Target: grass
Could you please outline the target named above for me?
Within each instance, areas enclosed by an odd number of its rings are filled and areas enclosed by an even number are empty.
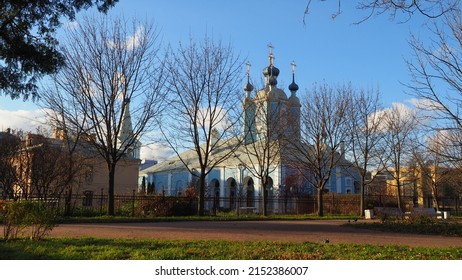
[[[73,238],[48,238],[40,241],[33,241],[25,239],[20,239],[13,241],[0,241],[0,259],[29,260],[129,260],[260,260],[451,260],[462,259],[462,248],[453,247],[449,248],[431,248],[388,245],[331,244],[307,242],[302,243],[261,241],[257,242],[221,241],[184,241],[162,240],[128,239]]]
[[[346,226],[350,226],[360,228],[390,232],[407,233],[431,235],[462,237],[462,224],[460,219],[446,220],[440,220],[433,218],[422,217],[414,219],[393,219],[380,222],[366,223],[357,223],[345,224]]]
[[[29,260],[37,260],[41,259],[50,260],[159,260],[257,260],[458,260],[462,259],[462,247],[438,248],[416,247],[392,245],[340,244],[305,242],[301,243],[293,242],[283,242],[261,241],[250,242],[232,241],[190,241],[135,239],[72,238],[46,238],[39,241],[34,241],[27,239],[18,239],[11,241],[0,240],[0,259]],[[459,219],[448,221],[429,219],[417,220],[393,220],[371,223],[350,223],[345,225],[370,229],[406,233],[433,234],[462,237],[462,225]],[[300,220],[319,219],[319,217],[311,215],[286,216],[282,215],[263,217],[256,215],[247,215],[235,216],[229,215],[152,218],[108,217],[84,218],[68,218],[62,222],[74,223],[83,222],[88,223],[140,222],[173,221],[201,221],[266,220]],[[351,219],[355,216],[327,216],[322,219]]]

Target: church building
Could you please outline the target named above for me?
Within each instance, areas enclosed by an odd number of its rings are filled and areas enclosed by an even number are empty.
[[[301,105],[297,93],[299,88],[295,81],[295,63],[292,63],[292,82],[288,88],[290,95],[286,94],[283,89],[277,86],[277,79],[281,71],[274,66],[274,58],[270,47],[269,65],[262,70],[265,80],[264,87],[255,92],[249,78],[249,64],[247,70],[247,83],[244,87],[245,96],[242,102],[243,114],[243,142],[236,150],[233,155],[211,170],[206,179],[207,186],[206,195],[212,202],[214,198],[219,198],[218,206],[222,209],[253,208],[259,210],[262,206],[262,177],[256,176],[259,167],[252,162],[259,155],[250,155],[249,146],[257,143],[276,142],[282,133],[286,139],[300,139],[300,123]],[[187,151],[181,154],[182,162],[178,156],[173,157],[144,170],[140,176],[145,176],[147,184],[152,184],[155,193],[176,196],[183,196],[187,187],[194,183],[197,177],[192,175],[185,167],[183,162],[190,162],[190,170],[199,170],[199,165],[195,166],[197,154],[193,151]],[[290,194],[296,194],[314,195],[316,190],[298,177],[295,170],[285,160],[286,154],[282,145],[274,145],[268,161],[271,166],[267,166],[268,174],[267,190],[269,201],[267,208],[269,212],[278,213],[281,207],[279,199]],[[335,168],[329,183],[326,187],[327,191],[337,193],[355,193],[355,177],[343,171],[346,165]],[[217,206],[215,201],[205,205],[206,209]]]

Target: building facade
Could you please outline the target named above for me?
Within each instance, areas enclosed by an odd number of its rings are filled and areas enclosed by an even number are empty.
[[[262,184],[261,177],[256,176],[262,166],[257,166],[251,161],[258,155],[251,155],[246,146],[267,142],[272,143],[279,141],[280,136],[294,140],[300,139],[300,124],[301,104],[296,94],[299,88],[295,81],[295,63],[292,64],[292,82],[289,86],[290,96],[277,86],[277,81],[280,71],[274,65],[274,57],[270,49],[269,60],[269,66],[262,69],[266,84],[252,96],[254,88],[249,79],[249,69],[247,73],[247,83],[244,87],[245,96],[242,102],[243,114],[243,144],[238,146],[232,155],[210,171],[206,179],[206,196],[220,198],[218,207],[226,209],[234,209],[238,207],[254,207],[261,210]],[[144,170],[140,175],[145,177],[147,184],[153,185],[154,192],[175,196],[183,196],[188,188],[195,183],[199,168],[197,157],[195,151],[187,151],[177,156],[173,157],[150,168]],[[267,208],[271,212],[278,212],[280,207],[277,202],[270,199],[298,195],[315,195],[316,189],[310,186],[287,161],[287,155],[280,144],[278,150],[272,151],[270,165],[265,167],[269,171],[267,190],[270,201]],[[350,164],[343,159],[342,164],[336,167],[325,190],[331,192],[346,194],[356,192],[355,185],[357,178],[344,170]],[[189,173],[183,162],[188,162]],[[242,143],[239,141],[227,140],[231,143]]]
[[[1,199],[44,199],[61,197],[65,194],[84,195],[85,204],[91,204],[93,195],[108,194],[109,174],[106,160],[100,154],[92,143],[96,140],[93,135],[81,135],[77,137],[68,134],[62,129],[54,129],[52,137],[48,137],[38,134],[27,133],[23,140],[8,130],[0,133],[0,162],[1,172],[0,189]],[[129,101],[125,99],[124,104],[125,111],[122,118],[121,131],[118,136],[118,143],[120,151],[124,151],[116,167],[114,193],[118,195],[129,195],[138,190],[138,179],[140,163],[139,155],[141,143],[134,138],[129,107]]]

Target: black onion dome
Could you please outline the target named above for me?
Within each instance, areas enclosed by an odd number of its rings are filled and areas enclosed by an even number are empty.
[[[249,92],[253,91],[254,87],[250,82],[247,82],[246,87],[245,85],[244,90],[245,92]]]
[[[277,77],[279,75],[280,71],[277,67],[273,66],[270,65],[270,66],[264,68],[263,72],[264,76],[273,76]]]
[[[276,86],[277,84],[277,80],[275,76],[271,76],[269,79],[269,84],[272,86]]]
[[[288,88],[291,92],[293,91],[297,91],[299,90],[299,86],[293,81],[289,86]]]

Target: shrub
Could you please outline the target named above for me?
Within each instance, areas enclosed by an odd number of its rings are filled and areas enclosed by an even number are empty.
[[[100,209],[93,208],[89,207],[75,207],[69,212],[69,216],[86,217],[92,217],[101,216],[102,214],[100,210]]]
[[[132,216],[133,212],[134,211],[139,209],[138,204],[136,201],[135,203],[131,202],[128,202],[124,203],[119,207],[116,210],[116,215],[121,216]],[[135,211],[138,212],[140,211]]]
[[[142,213],[146,216],[155,216],[159,217],[176,216],[187,216],[196,214],[196,208],[194,202],[190,198],[186,197],[180,197],[158,196],[148,196],[141,204],[141,209]]]
[[[4,214],[6,210],[6,202],[5,200],[1,200],[0,198],[0,222],[2,222],[4,218]]]
[[[24,203],[14,202],[7,202],[3,207],[3,212],[4,234],[4,239],[9,240],[17,238],[27,226],[23,220],[23,216],[24,218],[26,212]]]
[[[29,238],[35,240],[40,239],[53,229],[56,224],[57,216],[55,209],[47,205],[47,203],[38,201],[11,201],[6,204],[3,212],[4,230],[4,239],[9,240],[14,239],[22,235],[27,227],[31,229]]]

